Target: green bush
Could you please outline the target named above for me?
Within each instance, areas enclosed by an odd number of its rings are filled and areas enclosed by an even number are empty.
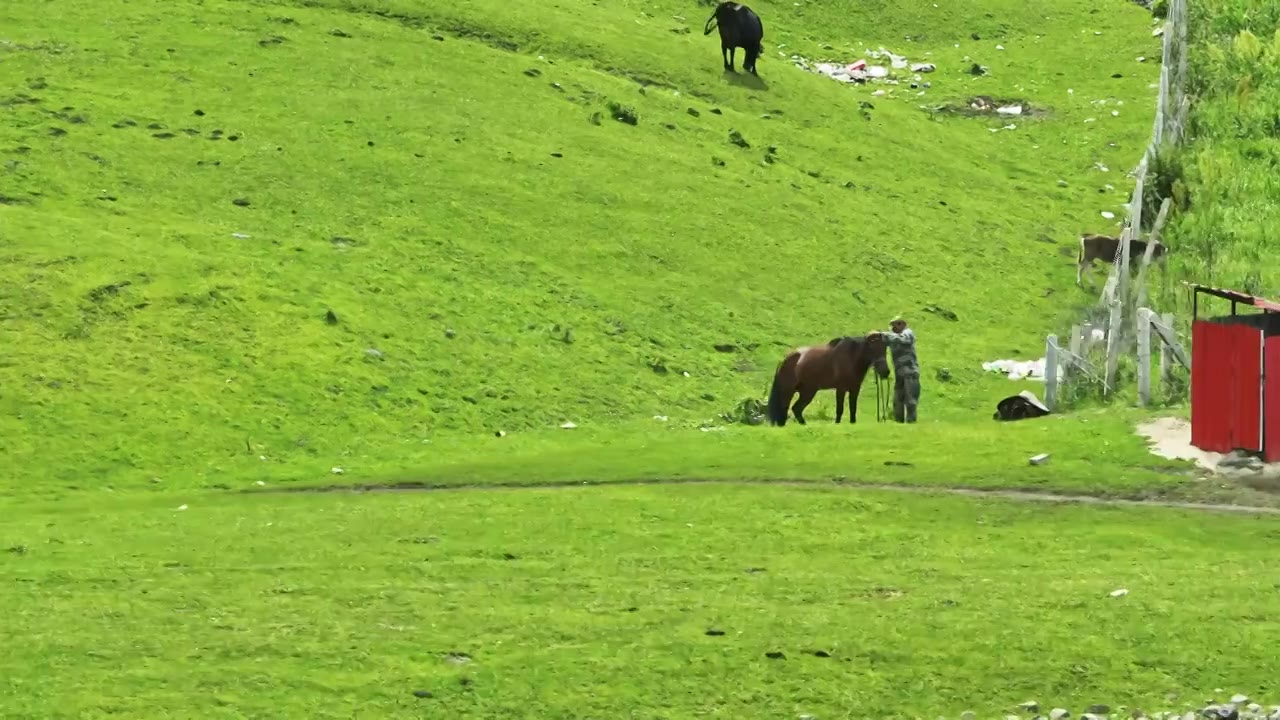
[[[1144,186],[1143,199],[1143,227],[1148,230],[1153,226],[1161,204],[1164,198],[1174,198],[1174,210],[1186,210],[1189,206],[1189,198],[1185,192],[1183,154],[1179,147],[1167,143],[1160,146],[1149,164]]]
[[[1280,4],[1250,0],[1209,0],[1189,5],[1188,90],[1193,99],[1183,145],[1176,150],[1161,149],[1151,166],[1144,206],[1154,213],[1161,197],[1173,197],[1176,211],[1163,236],[1172,249],[1163,286],[1153,293],[1164,310],[1185,305],[1179,290],[1181,281],[1220,285],[1269,296],[1280,290],[1280,247],[1270,235],[1280,221],[1280,205],[1274,202],[1280,192]]]

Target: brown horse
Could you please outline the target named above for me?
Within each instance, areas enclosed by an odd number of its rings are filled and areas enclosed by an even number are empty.
[[[802,347],[792,350],[783,360],[775,373],[768,399],[767,414],[771,425],[784,426],[787,421],[787,406],[794,394],[799,393],[799,397],[791,409],[798,423],[807,424],[802,414],[819,390],[835,389],[837,402],[835,422],[839,424],[843,415],[845,395],[850,394],[849,423],[856,423],[857,399],[868,369],[874,365],[880,378],[888,378],[890,373],[886,358],[886,344],[880,333],[872,333],[862,338],[844,337],[832,339],[827,345]]]

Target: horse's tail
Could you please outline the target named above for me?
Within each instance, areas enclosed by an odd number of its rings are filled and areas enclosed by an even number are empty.
[[[704,26],[704,36],[709,35],[712,30],[716,28],[719,11],[718,6]]]
[[[767,415],[771,424],[781,427],[786,425],[788,414],[788,405],[796,386],[795,369],[800,357],[800,352],[792,352],[778,365],[770,390],[767,405]]]

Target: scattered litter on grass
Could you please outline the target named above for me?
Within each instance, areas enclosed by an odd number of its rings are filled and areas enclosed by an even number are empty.
[[[344,473],[344,469],[341,467],[334,467],[331,469],[331,473],[336,475],[340,475]]]
[[[571,421],[563,423],[560,427],[563,429],[573,429],[577,427],[577,425]]]
[[[242,239],[250,239],[251,236],[244,233],[236,232],[231,234],[233,238]]]
[[[1045,359],[1041,358],[1036,360],[1022,361],[1007,359],[984,362],[982,366],[985,371],[992,372],[999,372],[1008,374],[1010,380],[1019,380],[1026,379],[1044,382],[1045,364]],[[1061,365],[1058,369],[1059,380],[1063,378],[1063,370]]]
[[[1110,594],[1111,597],[1121,597],[1126,595],[1130,592],[1127,589],[1121,588],[1113,591]]]
[[[921,81],[921,74],[931,73],[937,70],[935,63],[923,62],[910,63],[906,57],[895,54],[882,47],[877,50],[865,51],[865,55],[873,60],[887,59],[889,64],[873,64],[864,58],[853,61],[814,61],[796,54],[789,56],[795,66],[803,70],[823,75],[839,82],[864,84],[869,81],[883,81],[887,84],[898,84],[902,78],[895,71],[903,71],[915,74],[913,78],[917,83]]]
[[[1115,214],[1109,211],[1101,211],[1101,216],[1106,219],[1110,220],[1115,218]]]
[[[1046,453],[1042,453],[1034,456],[1029,459],[1029,463],[1034,466],[1044,465],[1049,459],[1050,455]]]
[[[184,504],[175,509],[178,511],[184,511],[188,509],[188,505]]]
[[[667,422],[669,418],[664,415],[656,415],[652,418],[660,422]]]

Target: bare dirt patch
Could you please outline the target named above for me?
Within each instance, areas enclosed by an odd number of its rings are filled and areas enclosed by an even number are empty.
[[[1156,499],[1147,497],[1106,497],[1025,490],[963,487],[929,486],[786,480],[733,480],[688,478],[684,479],[644,479],[596,482],[592,481],[465,483],[436,483],[418,482],[350,485],[325,485],[243,489],[238,492],[247,494],[318,493],[345,492],[362,493],[405,492],[456,492],[565,489],[577,487],[643,486],[666,485],[765,485],[816,488],[839,487],[853,491],[891,491],[907,493],[952,495],[1031,502],[1067,503],[1109,506],[1144,507],[1259,514],[1280,514],[1280,507],[1224,502],[1200,502]]]
[[[1179,459],[1194,462],[1201,474],[1221,484],[1223,481],[1263,494],[1257,497],[1280,495],[1280,463],[1265,463],[1256,453],[1236,452],[1225,454],[1202,450],[1191,443],[1191,427],[1189,421],[1181,418],[1166,417],[1156,419],[1138,426],[1137,432],[1151,442],[1151,453],[1167,459]]]
[[[1050,108],[1037,106],[1024,99],[1010,98],[996,98],[980,94],[962,102],[948,103],[934,107],[931,111],[936,114],[948,114],[966,117],[1002,117],[1043,118],[1050,114]]]
[[[1137,426],[1137,432],[1151,443],[1151,453],[1167,459],[1177,459],[1193,461],[1199,467],[1210,472],[1214,471],[1223,457],[1221,454],[1204,451],[1191,444],[1191,429],[1189,421],[1181,418],[1164,417]]]

